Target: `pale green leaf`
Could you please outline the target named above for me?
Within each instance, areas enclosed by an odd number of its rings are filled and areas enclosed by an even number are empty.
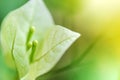
[[[40,50],[40,53],[37,53],[37,56],[34,57],[37,59],[35,59],[33,64],[31,64],[29,72],[27,75],[27,76],[24,77],[23,80],[33,80],[37,77],[41,75],[42,75],[47,72],[52,68],[53,68],[58,61],[62,56],[64,53],[70,46],[70,45],[81,35],[77,33],[67,29],[61,26],[54,26],[45,36],[43,46]],[[40,56],[38,55],[42,53],[42,54],[44,55]]]
[[[47,30],[50,26],[51,27],[54,23],[50,14],[42,1],[43,0],[30,0],[30,1],[20,8],[8,14],[8,15],[4,20],[2,24],[1,39],[4,52],[4,53],[6,60],[10,67],[11,67],[17,66],[21,78],[23,76],[28,72],[29,63],[28,62],[28,57],[26,56],[27,54],[25,48],[26,50],[25,41],[26,43],[26,38],[28,31],[31,26],[35,26],[36,28],[35,38],[38,40],[42,39],[43,35]],[[16,65],[13,64],[17,63],[16,64]],[[15,59],[14,61],[12,60]],[[13,57],[14,55],[14,59]]]
[[[22,80],[35,80],[35,78],[47,72],[52,68],[53,68],[58,61],[69,47],[79,36],[79,34],[75,32],[69,30],[63,27],[59,26],[55,26],[55,25],[50,14],[42,1],[43,0],[31,0],[22,7],[8,14],[8,15],[4,20],[2,24],[1,38],[1,42],[6,60],[9,66],[15,69],[16,68],[19,74],[19,78]],[[27,39],[30,29],[31,31],[31,26],[34,26],[35,28],[35,33],[29,33],[33,35],[32,36],[29,41],[28,38]],[[32,48],[28,49],[26,48],[28,43],[33,41],[36,40],[38,41],[38,45],[36,41],[35,45],[32,44]],[[33,31],[34,31],[33,27],[32,30]],[[27,41],[27,45],[26,43]]]

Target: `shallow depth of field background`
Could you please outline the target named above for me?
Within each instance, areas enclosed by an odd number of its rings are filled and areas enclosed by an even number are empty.
[[[120,0],[44,0],[44,1],[52,15],[55,22],[55,23],[66,27],[74,31],[80,32],[82,36],[70,47],[62,58],[59,62],[49,74],[43,75],[41,79],[37,79],[39,80],[43,79],[48,80],[120,80]],[[7,14],[9,12],[21,6],[28,1],[26,0],[0,0],[0,23]],[[15,72],[14,72],[5,65],[5,62],[0,48],[0,80],[9,80],[14,78]],[[66,66],[68,66],[67,68],[62,68]],[[70,67],[68,65],[72,66],[72,68]],[[57,69],[61,69],[61,71],[60,71]],[[58,70],[57,72],[54,71]]]

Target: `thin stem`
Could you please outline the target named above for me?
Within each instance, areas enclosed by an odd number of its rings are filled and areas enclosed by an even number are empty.
[[[33,62],[34,54],[36,50],[37,44],[38,46],[38,41],[36,40],[33,41],[32,50],[30,56],[30,63]]]
[[[26,45],[26,50],[30,49],[29,48],[28,43],[29,45],[30,39],[31,39],[33,34],[35,31],[35,27],[32,26],[32,28],[31,26],[28,32],[26,43],[27,47]]]

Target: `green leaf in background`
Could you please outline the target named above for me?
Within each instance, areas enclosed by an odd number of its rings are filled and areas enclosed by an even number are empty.
[[[0,25],[2,21],[5,16],[11,11],[21,6],[27,2],[29,0],[0,0]]]
[[[69,47],[79,36],[79,34],[75,32],[69,30],[60,26],[56,26],[54,23],[52,18],[49,12],[42,1],[43,0],[30,0],[30,1],[20,8],[8,14],[8,15],[4,20],[2,24],[1,37],[1,42],[6,60],[9,66],[14,69],[17,69],[19,76],[20,79],[23,80],[34,80],[39,76],[47,72],[52,68],[54,67],[54,66],[62,56],[63,54]]]
[[[79,3],[83,0],[44,0],[48,7],[53,10],[65,13],[68,15],[69,14],[73,14],[78,10],[78,6],[81,5]]]

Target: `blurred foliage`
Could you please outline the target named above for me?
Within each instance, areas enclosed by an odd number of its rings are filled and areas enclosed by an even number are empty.
[[[5,16],[11,11],[15,9],[20,7],[21,6],[26,2],[29,0],[0,0],[0,25],[2,21]]]
[[[78,9],[78,5],[80,5],[79,2],[81,0],[44,0],[49,9],[52,9],[56,11],[60,11],[69,15],[70,14],[71,14],[75,13]]]
[[[57,0],[53,2],[50,3],[49,0],[44,0],[46,1],[46,2],[51,11],[56,23],[70,28],[71,29],[79,32],[83,35],[82,36],[66,53],[61,60],[57,65],[51,72],[53,71],[53,73],[56,72],[56,68],[65,67],[63,66],[68,65],[79,59],[79,55],[80,57],[85,54],[83,53],[86,52],[90,47],[90,49],[85,56],[82,61],[80,61],[76,67],[72,68],[72,69],[70,72],[69,70],[64,72],[64,70],[62,74],[60,75],[56,75],[52,74],[53,75],[46,74],[49,78],[46,79],[55,80],[55,79],[70,80],[119,80],[119,70],[120,62],[119,64],[120,48],[120,36],[120,21],[120,1],[116,0],[79,0],[76,4],[78,7],[74,14],[71,14],[68,9],[68,11],[63,9],[60,9],[58,6],[62,6],[62,2],[59,2],[59,5],[55,7],[51,7],[49,6],[53,6],[54,2],[57,3]],[[102,35],[97,42],[95,42],[96,40],[100,35]],[[92,46],[94,47],[89,46],[93,43],[96,43]],[[81,66],[83,66],[85,67],[81,69]],[[73,3],[69,3],[70,6]],[[43,79],[47,77],[45,77],[43,76]],[[75,8],[70,8],[70,7],[68,8],[73,9]],[[80,70],[75,70],[75,69],[79,69]],[[48,4],[47,1],[49,2]],[[55,73],[58,74],[60,73]],[[78,75],[80,76],[75,76]]]

